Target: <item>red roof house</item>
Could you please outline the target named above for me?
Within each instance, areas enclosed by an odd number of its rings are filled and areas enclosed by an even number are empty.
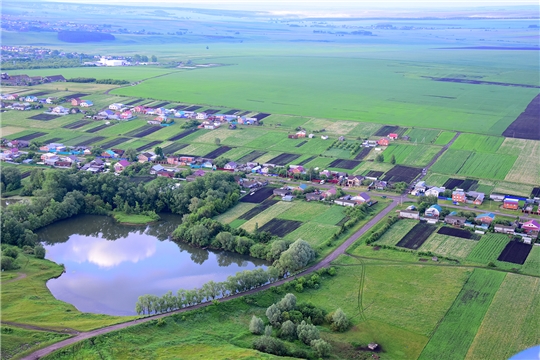
[[[383,138],[377,141],[378,145],[384,146],[388,146],[389,144],[389,139],[387,138]]]
[[[398,134],[394,133],[391,133],[387,136],[392,140],[397,140],[398,138]]]

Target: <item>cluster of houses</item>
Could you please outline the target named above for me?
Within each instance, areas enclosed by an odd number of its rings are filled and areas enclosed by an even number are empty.
[[[10,75],[7,73],[1,73],[0,80],[2,85],[13,86],[19,86],[24,85],[22,86],[35,85],[44,83],[59,82],[64,82],[67,80],[61,75],[54,75],[42,77],[43,76],[33,76],[31,77],[27,75],[23,74],[19,75]]]

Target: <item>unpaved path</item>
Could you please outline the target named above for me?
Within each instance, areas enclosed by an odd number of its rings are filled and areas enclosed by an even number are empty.
[[[398,201],[394,201],[351,236],[343,243],[325,258],[323,260],[298,274],[294,276],[238,294],[237,294],[218,300],[222,302],[227,301],[247,295],[253,294],[273,287],[281,285],[294,279],[298,276],[306,275],[325,267],[329,266],[331,262],[341,255],[345,253],[346,249],[368,231],[385,216],[393,210],[398,205]],[[48,346],[33,353],[23,358],[23,360],[34,360],[49,354],[55,351],[83,340],[100,335],[150,321],[169,316],[173,314],[181,313],[211,305],[211,302],[195,305],[167,313],[155,315],[110,326],[86,332],[79,333],[70,338]]]
[[[30,330],[34,330],[50,332],[65,334],[76,335],[80,333],[80,332],[74,329],[69,328],[61,329],[62,330],[47,328],[32,325],[19,323],[15,322],[5,321],[1,321],[2,325],[6,325],[13,326]]]
[[[16,273],[19,275],[16,278],[5,281],[2,281],[1,284],[5,284],[17,281],[23,279],[27,277],[27,274],[23,273]]]

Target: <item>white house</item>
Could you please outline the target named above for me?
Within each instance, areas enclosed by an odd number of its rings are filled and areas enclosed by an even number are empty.
[[[402,218],[416,219],[417,221],[419,218],[419,213],[418,211],[402,210],[401,209],[399,217],[400,216]]]
[[[440,193],[444,192],[446,190],[445,187],[433,187],[425,191],[425,196],[436,196],[438,197]]]
[[[125,105],[118,103],[114,103],[110,105],[109,104],[109,109],[112,110],[119,111],[125,107]]]

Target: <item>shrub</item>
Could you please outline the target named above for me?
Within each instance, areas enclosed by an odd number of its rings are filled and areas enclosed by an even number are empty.
[[[310,344],[312,340],[316,340],[320,338],[319,330],[314,326],[316,325],[309,324],[302,320],[301,324],[298,325],[297,330],[297,334],[299,339],[303,342],[308,345]]]
[[[311,347],[314,348],[317,353],[320,357],[325,357],[329,355],[332,348],[331,347],[327,342],[321,339],[316,339],[318,340],[312,340],[310,343]]]
[[[348,319],[344,312],[343,312],[341,308],[338,308],[334,313],[332,317],[332,329],[335,331],[343,332],[344,331],[348,328],[350,324]]]
[[[292,321],[288,320],[283,323],[281,327],[280,336],[281,337],[290,341],[294,341],[297,337],[296,330],[296,326]]]
[[[283,312],[286,311],[290,311],[295,309],[297,300],[294,294],[289,293],[285,295],[283,299],[276,304],[279,309]]]
[[[272,337],[266,336],[262,336],[254,341],[253,346],[256,350],[267,353],[280,356],[285,356],[289,354],[289,352],[284,342],[278,339]]]
[[[3,249],[2,256],[6,256],[12,258],[12,259],[16,259],[18,255],[18,251],[16,249],[12,248],[8,248],[4,250]]]
[[[261,335],[264,331],[264,324],[261,318],[257,317],[254,314],[250,322],[249,328],[250,332],[256,335]]]
[[[10,257],[4,256],[2,256],[1,259],[1,270],[13,270],[18,268],[17,264],[16,264],[14,259]]]
[[[272,337],[272,333],[273,329],[271,325],[267,325],[264,330],[264,336]]]
[[[274,304],[273,304],[266,310],[266,315],[270,323],[271,324],[275,326],[279,325],[281,322],[281,312],[278,307]]]
[[[36,258],[40,259],[44,259],[46,252],[44,247],[40,245],[36,245],[34,249],[34,254]]]

